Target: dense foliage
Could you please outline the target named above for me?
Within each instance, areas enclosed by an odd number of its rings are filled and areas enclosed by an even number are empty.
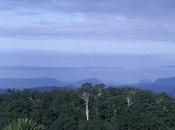
[[[49,92],[42,92],[18,91],[8,91],[7,93],[0,96],[0,129],[14,120],[21,118],[26,118],[31,119],[39,123],[44,125],[48,130],[175,130],[175,100],[165,94],[155,94],[151,92],[143,90],[131,88],[104,88],[104,85],[97,85],[85,84],[80,88],[75,90],[59,89],[55,91]],[[87,120],[87,115],[89,115],[89,120]]]

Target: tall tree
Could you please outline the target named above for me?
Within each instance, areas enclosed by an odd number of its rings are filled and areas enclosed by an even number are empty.
[[[87,83],[83,84],[82,85],[80,88],[81,96],[80,95],[81,99],[83,99],[85,102],[85,106],[86,120],[89,121],[89,101],[90,97],[94,91],[94,89],[92,85],[93,84]]]

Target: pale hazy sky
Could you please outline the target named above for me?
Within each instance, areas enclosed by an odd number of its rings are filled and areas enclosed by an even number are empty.
[[[130,53],[138,54],[143,53],[175,53],[175,0],[86,0],[88,1],[82,0],[0,0],[0,50],[49,50],[73,52],[80,53],[84,52],[89,53]]]

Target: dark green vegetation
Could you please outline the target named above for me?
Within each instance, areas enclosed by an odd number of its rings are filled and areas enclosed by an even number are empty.
[[[44,126],[38,124],[32,120],[30,120],[26,118],[27,119],[23,118],[25,119],[19,119],[16,121],[14,121],[10,124],[4,127],[3,130],[45,130]]]
[[[175,130],[175,100],[165,94],[155,94],[151,92],[143,90],[130,88],[104,88],[104,85],[97,85],[93,86],[90,84],[85,84],[77,90],[72,90],[60,89],[50,92],[40,92],[18,91],[8,91],[7,93],[0,96],[0,129],[10,122],[19,118],[26,118],[31,119],[45,126],[47,130]]]

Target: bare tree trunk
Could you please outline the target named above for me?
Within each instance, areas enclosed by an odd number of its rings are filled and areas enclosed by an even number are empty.
[[[134,97],[136,93],[135,91],[129,91],[127,98],[126,96],[127,101],[127,105],[128,111],[132,105],[133,105],[135,101],[134,102]]]
[[[131,104],[130,99],[130,97],[127,97],[127,107],[129,108]]]
[[[27,98],[33,103],[31,104],[35,104],[32,98],[30,97]]]
[[[89,107],[88,106],[89,100],[86,100],[86,118],[88,122],[89,120]]]
[[[156,100],[156,103],[160,104],[161,106],[162,104],[162,112],[164,112],[168,111],[166,105],[165,100],[162,98],[160,98]]]
[[[85,105],[86,109],[85,112],[86,110],[86,120],[89,121],[89,99],[90,95],[88,93],[84,92],[81,98],[85,101]]]

